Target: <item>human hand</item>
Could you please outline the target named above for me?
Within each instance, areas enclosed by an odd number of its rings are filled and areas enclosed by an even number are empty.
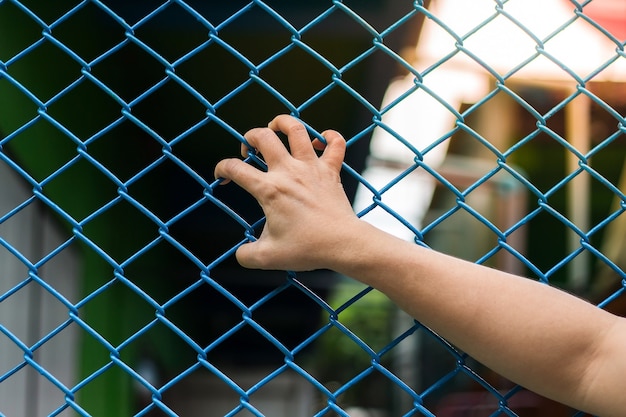
[[[323,133],[326,144],[316,139],[311,141],[304,125],[295,118],[287,115],[280,115],[270,122],[267,128],[255,128],[245,134],[246,141],[262,155],[267,165],[266,173],[238,159],[233,158],[220,161],[215,168],[215,177],[235,182],[258,200],[266,216],[266,223],[258,240],[245,244],[238,248],[236,256],[241,265],[251,268],[303,271],[331,267],[333,258],[341,250],[342,233],[358,221],[347,198],[340,180],[340,171],[345,153],[346,143],[340,133],[330,130]],[[287,136],[290,151],[283,144],[277,134],[278,130]],[[249,148],[242,144],[242,156],[247,157]],[[324,151],[319,158],[314,149]]]

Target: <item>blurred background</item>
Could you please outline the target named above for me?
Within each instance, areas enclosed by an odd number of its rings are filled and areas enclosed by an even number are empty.
[[[489,416],[503,409],[521,416],[571,415],[571,410],[524,391],[486,369],[396,309],[384,296],[330,271],[293,274],[245,270],[237,265],[232,250],[246,238],[242,223],[255,224],[263,215],[256,202],[234,184],[214,187],[213,168],[219,159],[238,155],[242,133],[283,113],[296,113],[315,133],[330,128],[341,131],[349,145],[343,179],[348,195],[363,218],[402,237],[463,258],[551,283],[623,315],[624,215],[625,87],[624,57],[614,51],[626,40],[623,0],[593,0],[577,15],[569,1],[508,1],[502,10],[489,0],[470,5],[458,0],[264,1],[0,1],[0,192],[0,318],[0,412],[8,416],[63,415],[262,415],[281,416],[340,415],[384,417],[409,414],[416,404],[439,416]]]

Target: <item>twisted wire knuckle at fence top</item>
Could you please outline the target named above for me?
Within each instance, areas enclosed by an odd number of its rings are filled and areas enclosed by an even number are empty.
[[[234,200],[211,175],[212,166],[202,166],[202,160],[236,153],[249,125],[238,124],[237,99],[251,91],[261,98],[240,113],[257,110],[264,118],[264,100],[272,102],[272,110],[301,117],[313,137],[329,127],[323,115],[310,122],[306,113],[338,94],[368,116],[367,122],[347,134],[348,151],[365,142],[376,128],[387,131],[409,151],[412,162],[382,188],[373,186],[347,160],[343,174],[368,188],[374,197],[360,215],[381,207],[413,231],[417,243],[428,245],[428,235],[462,211],[495,236],[494,245],[474,261],[485,264],[504,251],[545,283],[583,253],[589,253],[623,279],[625,273],[593,240],[626,210],[626,200],[615,182],[590,163],[590,158],[613,146],[626,131],[624,116],[588,85],[624,59],[624,43],[586,13],[589,2],[566,2],[571,15],[546,35],[533,33],[509,8],[509,1],[488,1],[491,13],[460,34],[423,1],[396,2],[395,15],[384,23],[369,21],[368,7],[380,7],[385,2],[307,1],[305,20],[287,2],[255,1],[209,7],[193,1],[127,2],[94,0],[55,2],[0,0],[2,25],[15,18],[14,33],[0,40],[0,97],[1,109],[0,164],[18,178],[24,192],[8,205],[0,204],[0,259],[20,264],[12,277],[0,276],[0,338],[13,354],[0,368],[0,386],[8,386],[29,368],[36,371],[53,388],[53,406],[40,412],[50,415],[101,415],[85,393],[116,369],[124,375],[118,379],[138,384],[147,397],[132,413],[178,415],[166,395],[200,369],[219,379],[238,398],[227,415],[264,415],[263,405],[255,403],[255,396],[284,373],[306,382],[322,400],[311,408],[314,415],[348,415],[342,397],[373,375],[380,375],[409,401],[401,415],[434,415],[430,399],[460,375],[476,383],[495,400],[492,415],[517,415],[511,401],[522,390],[512,386],[504,391],[494,386],[471,359],[414,321],[378,345],[359,335],[343,317],[374,292],[364,287],[336,305],[294,273],[282,273],[282,280],[253,298],[238,295],[220,268],[233,262],[235,249],[257,235],[264,221],[261,214]],[[448,132],[419,150],[384,122],[384,117],[407,96],[402,96],[381,108],[352,74],[376,58],[391,61],[414,79],[409,92],[424,91],[456,119]],[[385,193],[414,171],[424,172],[451,193],[455,203],[418,228],[385,200]],[[266,341],[282,360],[249,385],[239,382],[212,354],[245,328]],[[455,185],[428,160],[429,153],[458,134],[465,134],[492,154],[493,165],[465,188]],[[500,93],[533,118],[535,126],[502,151],[473,128],[467,120]],[[547,216],[577,234],[578,246],[550,265],[541,266],[508,239],[535,219]],[[318,378],[301,357],[330,332],[337,332],[366,357],[366,364],[335,387]],[[550,186],[535,185],[522,169],[510,163],[515,153],[541,135],[576,156],[578,166]],[[581,98],[588,98],[618,126],[588,150],[577,149],[551,124],[566,106]],[[429,77],[461,55],[490,77],[492,84],[487,93],[468,108],[456,109],[429,81]],[[472,193],[504,174],[534,198],[530,209],[503,228],[470,202]],[[503,18],[534,45],[528,54],[503,73],[472,48],[471,37]],[[580,226],[554,202],[566,187],[581,175],[591,178],[620,203],[590,227]],[[404,379],[388,359],[410,339],[420,337],[437,341],[452,364],[420,387]],[[589,74],[580,74],[549,47],[568,27],[583,24],[614,45],[614,50]],[[510,80],[537,60],[547,61],[567,76],[574,87],[547,111],[531,104]],[[424,68],[417,68],[387,41],[421,16],[448,36],[450,49]],[[140,341],[159,328],[193,351],[193,358],[157,384],[138,365]],[[172,312],[182,308],[199,288],[211,288],[212,296],[228,304],[231,316],[212,339],[199,341]],[[324,317],[296,342],[287,344],[257,314],[287,293]],[[7,317],[22,293],[36,286],[65,316],[33,337],[17,330]],[[181,257],[194,276],[164,296],[157,284],[137,279],[134,267],[164,246]],[[85,271],[103,271],[107,277],[81,284],[77,293],[68,293],[45,273],[64,253],[77,249],[100,267]],[[8,228],[35,207],[39,216],[53,219],[63,237],[52,246],[30,253]],[[71,328],[80,335],[80,377],[64,378],[41,358],[45,349]],[[236,231],[236,240],[220,236],[220,226],[201,239],[220,242],[207,255],[176,233],[183,222],[193,222],[202,234],[203,210],[217,214]],[[335,37],[348,37],[347,31],[357,31],[366,46],[338,51],[308,39],[336,20],[349,29],[327,29]],[[120,306],[120,311],[106,312],[90,307],[121,287],[131,292],[134,302],[150,312],[144,319],[130,318],[134,309]],[[291,53],[312,62],[323,80],[298,97],[291,83],[308,84],[294,69],[279,68]],[[264,25],[272,27],[279,44],[268,47],[241,43],[237,31],[248,35]],[[154,33],[188,30],[191,25],[197,35],[168,45]],[[222,58],[234,64],[234,81],[223,81],[202,71],[219,70]],[[194,160],[196,137],[218,150]],[[621,296],[624,284],[597,301],[602,307]],[[162,110],[156,97],[172,89],[177,94]],[[175,280],[180,271],[158,277],[157,266],[144,273],[158,280]],[[264,162],[252,153],[246,160],[264,170]],[[136,323],[122,332],[110,329],[123,321]],[[184,201],[177,201],[179,188],[191,189]],[[144,140],[126,153],[135,135]],[[176,177],[155,176],[167,167]],[[154,205],[147,195],[166,194]],[[134,72],[139,68],[150,68],[146,74]],[[246,115],[256,123],[268,122]],[[123,216],[113,216],[123,206]]]

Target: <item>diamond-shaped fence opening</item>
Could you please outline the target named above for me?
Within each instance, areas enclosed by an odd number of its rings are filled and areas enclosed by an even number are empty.
[[[329,271],[295,273],[244,270],[235,261],[235,249],[263,228],[263,214],[257,202],[235,184],[219,185],[212,172],[219,159],[238,155],[247,129],[264,125],[279,112],[301,117],[314,137],[329,127],[341,131],[349,144],[341,179],[357,213],[381,228],[422,245],[577,292],[602,307],[624,315],[625,215],[626,104],[625,11],[620,2],[539,0],[247,1],[0,0],[0,353],[0,416],[335,416],[569,415],[573,411],[526,391],[488,369],[395,307],[383,294]]]

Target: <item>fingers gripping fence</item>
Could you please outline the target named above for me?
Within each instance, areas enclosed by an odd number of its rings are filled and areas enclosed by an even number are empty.
[[[238,154],[245,130],[266,124],[275,114],[290,113],[304,120],[313,138],[326,128],[340,129],[349,143],[343,176],[358,215],[415,242],[579,292],[602,307],[620,309],[624,287],[623,224],[626,201],[623,193],[625,40],[622,2],[614,1],[379,1],[72,1],[0,0],[0,414],[8,416],[357,415],[359,407],[390,415],[554,415],[554,405],[503,380],[421,325],[404,316],[377,292],[325,270],[304,274],[242,270],[233,258],[235,250],[260,232],[264,217],[254,201],[234,185],[213,180],[212,168],[218,160]],[[246,160],[263,170],[263,161],[251,154]]]

